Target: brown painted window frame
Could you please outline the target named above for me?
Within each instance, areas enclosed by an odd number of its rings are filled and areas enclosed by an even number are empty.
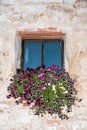
[[[20,36],[22,41],[21,44],[21,69],[25,69],[23,68],[24,60],[24,43],[26,40],[29,41],[42,41],[43,44],[43,40],[46,40],[49,41],[47,40],[52,41],[60,41],[62,44],[62,53],[61,57],[62,61],[61,59],[62,63],[62,68],[64,68],[64,43],[65,33],[55,31],[49,32],[51,31],[18,31],[18,35]]]

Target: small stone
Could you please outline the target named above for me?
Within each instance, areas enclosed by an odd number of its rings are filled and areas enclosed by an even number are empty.
[[[3,110],[9,109],[9,105],[5,104],[1,104],[0,102],[0,109],[4,109]]]
[[[8,52],[4,52],[3,55],[4,56],[8,56],[10,54]]]
[[[44,16],[44,13],[42,13],[41,12],[40,17]]]
[[[50,126],[46,127],[46,130],[58,130],[57,127],[58,126]]]
[[[2,74],[2,71],[0,71],[0,74]]]
[[[0,113],[3,113],[5,111],[1,110],[0,109]]]
[[[59,126],[59,130],[66,130],[66,127],[65,129],[62,125],[60,128]]]
[[[50,3],[49,3],[47,7],[47,9],[54,10],[62,11],[60,10],[62,10],[61,5],[57,2],[54,3],[54,2]]]
[[[3,81],[3,78],[0,78],[0,81]]]
[[[23,104],[23,108],[24,107],[28,106],[27,102],[24,102]]]

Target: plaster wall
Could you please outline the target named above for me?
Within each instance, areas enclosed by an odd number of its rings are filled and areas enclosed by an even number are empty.
[[[87,110],[86,112],[87,106],[87,53],[87,1],[85,0],[47,0],[31,0],[33,1],[27,0],[0,0],[0,130],[55,130],[87,130]],[[28,107],[25,107],[21,105],[17,106],[15,104],[13,99],[7,100],[6,97],[7,91],[7,87],[9,84],[9,80],[14,73],[15,73],[15,69],[19,66],[20,66],[20,53],[21,53],[19,44],[21,41],[20,37],[18,36],[17,31],[30,30],[34,31],[41,30],[39,29],[52,31],[54,30],[63,32],[66,34],[65,39],[65,54],[66,58],[65,65],[71,76],[77,80],[75,86],[78,91],[78,98],[82,98],[82,102],[77,104],[73,107],[73,111],[69,114],[70,119],[61,121],[59,118],[55,121],[51,119],[47,116],[42,118],[40,117],[34,116],[32,112],[30,111]]]

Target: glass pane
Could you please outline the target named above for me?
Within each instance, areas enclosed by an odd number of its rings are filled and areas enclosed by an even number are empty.
[[[52,65],[53,64],[58,65],[60,69],[62,68],[61,61],[62,60],[61,57],[61,42],[57,41],[45,41],[44,44],[44,63],[46,67],[48,67]]]
[[[41,66],[41,62],[42,48],[42,43],[39,41],[34,41],[36,42],[30,41],[29,42],[25,42],[24,45],[24,69],[28,68],[26,67],[32,68],[36,68],[37,66]]]

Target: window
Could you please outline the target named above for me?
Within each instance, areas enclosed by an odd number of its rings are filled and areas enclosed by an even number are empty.
[[[64,62],[64,44],[63,40],[56,40],[52,39],[52,40],[45,39],[43,40],[23,40],[22,45],[22,64],[21,64],[23,69],[25,70],[27,67],[34,68],[39,67],[37,66],[45,65],[47,67],[51,66],[53,64],[58,65],[60,69],[63,68]]]
[[[61,32],[59,32],[54,28],[50,28],[50,27],[46,29],[39,29],[36,31],[32,30],[30,31],[26,30],[22,31],[17,31],[17,33],[19,37],[22,41],[21,46],[21,67],[22,69],[26,69],[28,67],[32,68],[36,68],[37,66],[46,65],[44,66],[48,67],[53,64],[59,65],[60,69],[64,67],[64,45],[65,33]]]

